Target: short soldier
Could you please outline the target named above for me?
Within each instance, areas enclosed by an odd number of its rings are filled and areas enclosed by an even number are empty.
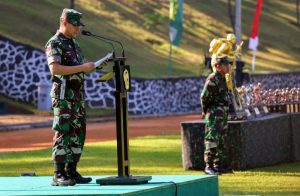
[[[84,103],[84,74],[92,72],[94,69],[94,63],[84,63],[84,57],[78,44],[74,39],[80,29],[83,25],[80,20],[82,14],[72,9],[64,9],[60,18],[60,26],[57,32],[46,44],[45,49],[49,67],[53,78],[53,85],[51,91],[52,103],[54,115],[53,130],[55,132],[53,140],[52,158],[54,163],[55,168],[52,186],[71,186],[77,183],[88,183],[92,180],[90,177],[86,178],[82,177],[77,171],[77,163],[79,162],[81,154],[82,153],[86,134],[86,115]]]
[[[224,142],[224,138],[227,133],[228,124],[227,126],[228,108],[229,103],[228,96],[228,90],[226,84],[225,78],[225,74],[229,72],[229,64],[227,56],[222,56],[221,58],[212,58],[212,66],[214,66],[216,71],[209,75],[206,81],[203,89],[201,95],[201,102],[203,113],[205,116],[206,123],[205,130],[205,136],[204,141],[205,143],[204,160],[206,164],[205,171],[206,174],[218,175],[218,174],[228,172],[222,168],[223,158]]]

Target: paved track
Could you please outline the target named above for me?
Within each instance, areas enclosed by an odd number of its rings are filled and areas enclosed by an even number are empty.
[[[52,141],[53,133],[50,126],[48,127],[38,128],[19,130],[3,132],[0,133],[0,152],[24,151],[31,150],[35,150],[48,148],[52,145]],[[180,122],[190,120],[198,120],[200,117],[200,115],[193,114],[195,115],[185,115],[162,117],[145,118],[135,119],[129,119],[129,138],[150,135],[173,134],[180,134]],[[116,134],[115,121],[107,121],[109,122],[92,123],[88,123],[87,128],[87,137],[86,142],[88,143],[104,141],[112,140],[116,140]]]

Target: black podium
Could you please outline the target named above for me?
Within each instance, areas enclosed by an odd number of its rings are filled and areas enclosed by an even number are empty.
[[[116,113],[116,120],[117,142],[117,146],[118,168],[118,176],[113,176],[105,178],[97,179],[95,183],[102,185],[121,185],[140,184],[149,183],[147,182],[153,178],[150,176],[134,176],[130,175],[129,147],[128,128],[128,121],[127,92],[131,90],[131,86],[130,69],[129,65],[125,65],[126,58],[123,52],[123,57],[113,57],[112,61],[114,62],[113,71],[103,76],[99,81],[105,81],[115,76],[115,85],[116,89],[115,93]]]

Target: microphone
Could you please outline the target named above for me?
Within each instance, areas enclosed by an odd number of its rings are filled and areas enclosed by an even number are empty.
[[[115,49],[113,44],[109,41],[108,41],[105,39],[99,36],[97,36],[88,31],[84,30],[83,31],[82,29],[81,34],[87,36],[91,36],[101,40],[105,42],[106,43],[110,44],[113,50],[113,54],[115,50]]]
[[[121,46],[122,50],[122,56],[125,57],[124,47],[123,46],[121,42],[116,40],[114,40],[110,38],[105,37],[97,35],[94,34],[89,31],[85,30],[83,30],[81,31],[82,35],[88,36],[92,36],[97,38],[101,38],[100,39],[111,44],[111,42],[113,42],[117,43]],[[108,40],[110,41],[107,41]]]

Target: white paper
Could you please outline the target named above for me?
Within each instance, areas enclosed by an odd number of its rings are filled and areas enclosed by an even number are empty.
[[[113,54],[114,53],[109,53],[106,55],[105,56],[94,63],[95,64],[95,68],[100,68],[104,62],[111,58]]]

